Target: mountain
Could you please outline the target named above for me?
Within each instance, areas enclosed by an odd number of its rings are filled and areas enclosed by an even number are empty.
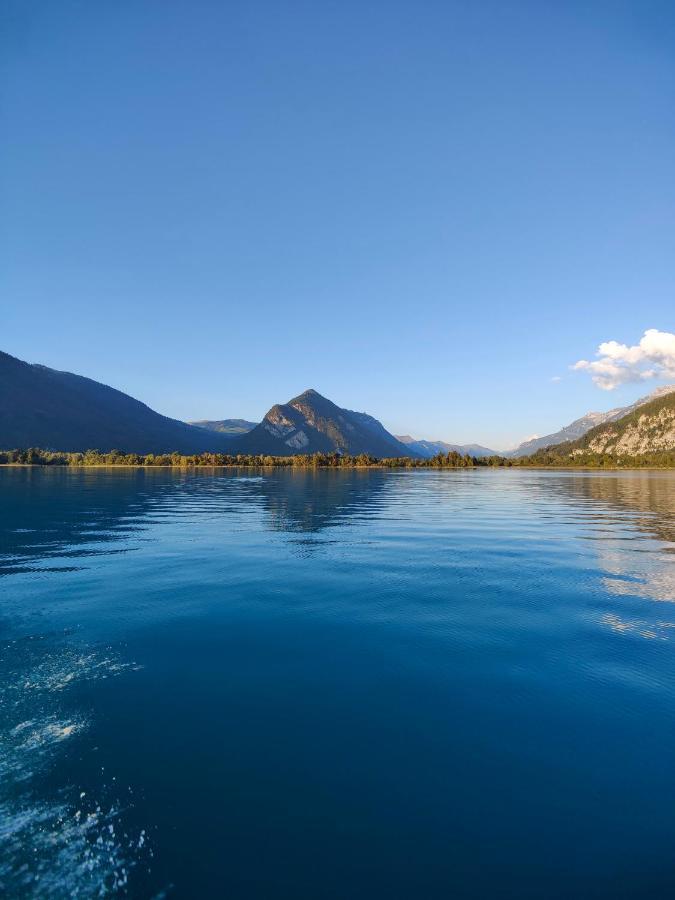
[[[583,457],[584,453],[636,456],[648,453],[656,453],[675,450],[675,390],[672,386],[668,391],[661,390],[654,392],[656,396],[652,399],[632,405],[626,414],[617,419],[597,425],[580,438],[550,448],[546,453],[560,459]]]
[[[458,452],[463,455],[469,455],[475,457],[483,457],[497,455],[497,451],[492,450],[477,444],[471,444],[461,445],[453,444],[442,441],[433,441],[421,439],[416,439],[408,435],[397,435],[396,438],[407,447],[421,456],[427,458],[431,458],[439,453],[446,453],[452,451]]]
[[[632,412],[653,401],[670,394],[675,391],[675,385],[667,385],[657,389],[649,395],[638,400],[629,406],[615,408],[606,412],[590,412],[555,433],[525,441],[513,450],[509,451],[503,455],[514,457],[529,455],[540,449],[559,444],[564,442],[577,440],[599,425],[619,420]]]
[[[97,449],[104,451],[116,449],[137,453],[173,452],[194,453],[205,451],[228,452],[229,440],[226,436],[207,431],[161,415],[142,403],[119,391],[85,377],[24,362],[0,351],[0,446],[4,449],[36,447],[66,451]]]
[[[529,455],[545,447],[576,439],[582,436],[595,426],[607,420],[609,416],[622,410],[616,409],[607,413],[595,412],[588,413],[552,434],[534,438],[523,442],[514,449],[502,454],[508,456],[522,456]]]
[[[139,401],[115,389],[85,377],[22,361],[0,351],[0,449],[37,447],[65,451],[96,449],[107,451],[115,449],[138,454],[176,451],[187,454],[205,452],[287,455],[339,450],[350,455],[364,453],[378,457],[416,455],[386,430],[379,421],[365,413],[342,409],[312,389],[285,404],[274,405],[259,425],[238,418],[187,424],[161,415]]]
[[[365,453],[377,457],[417,456],[416,452],[409,449],[385,429],[379,421],[367,414],[341,408],[311,388],[285,404],[278,404],[272,407],[261,422],[247,434],[232,438],[232,452],[245,453],[263,453],[273,455],[291,455],[297,453],[330,452],[338,451],[354,455]]]
[[[256,427],[257,422],[252,422],[242,419],[226,419],[222,420],[208,420],[190,421],[188,424],[208,430],[231,435],[244,434],[249,432]]]

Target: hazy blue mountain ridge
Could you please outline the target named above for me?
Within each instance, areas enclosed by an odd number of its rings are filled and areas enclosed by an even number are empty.
[[[416,439],[408,435],[396,435],[397,439],[407,447],[423,457],[428,458],[435,456],[439,453],[457,452],[463,455],[468,455],[476,457],[481,457],[497,455],[499,452],[475,443],[459,445],[439,440]]]
[[[215,420],[201,420],[188,422],[188,424],[208,430],[231,435],[249,433],[258,423],[238,418],[231,419]]]

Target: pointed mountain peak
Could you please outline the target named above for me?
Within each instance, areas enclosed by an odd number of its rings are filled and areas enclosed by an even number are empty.
[[[309,388],[304,391],[300,394],[296,396],[293,400],[289,401],[291,403],[297,400],[302,400],[310,402],[314,400],[326,400],[326,398],[313,388]]]
[[[302,393],[288,401],[287,405],[297,410],[303,409],[312,410],[323,415],[336,414],[339,409],[337,405],[314,389],[307,389]]]
[[[308,453],[321,452],[364,453],[381,457],[417,455],[415,451],[409,450],[384,428],[382,424],[371,416],[340,407],[311,387],[287,402],[273,406],[259,425],[246,435],[238,439],[238,446],[247,452],[263,452],[275,454]]]

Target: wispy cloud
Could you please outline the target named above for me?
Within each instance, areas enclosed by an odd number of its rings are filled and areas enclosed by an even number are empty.
[[[556,375],[551,378],[551,382],[556,383],[560,382],[562,380],[561,376]]]
[[[630,346],[613,341],[601,343],[596,354],[598,358],[594,361],[580,360],[570,368],[590,372],[594,383],[603,390],[610,391],[623,384],[640,382],[655,378],[675,379],[675,334],[654,329],[648,329],[637,344]]]

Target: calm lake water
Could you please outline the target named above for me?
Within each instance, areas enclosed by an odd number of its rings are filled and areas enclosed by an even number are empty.
[[[675,887],[675,474],[538,471],[227,471],[0,469],[0,840],[0,892],[11,897],[88,897],[115,890],[137,897],[224,898],[562,898],[673,897]]]

